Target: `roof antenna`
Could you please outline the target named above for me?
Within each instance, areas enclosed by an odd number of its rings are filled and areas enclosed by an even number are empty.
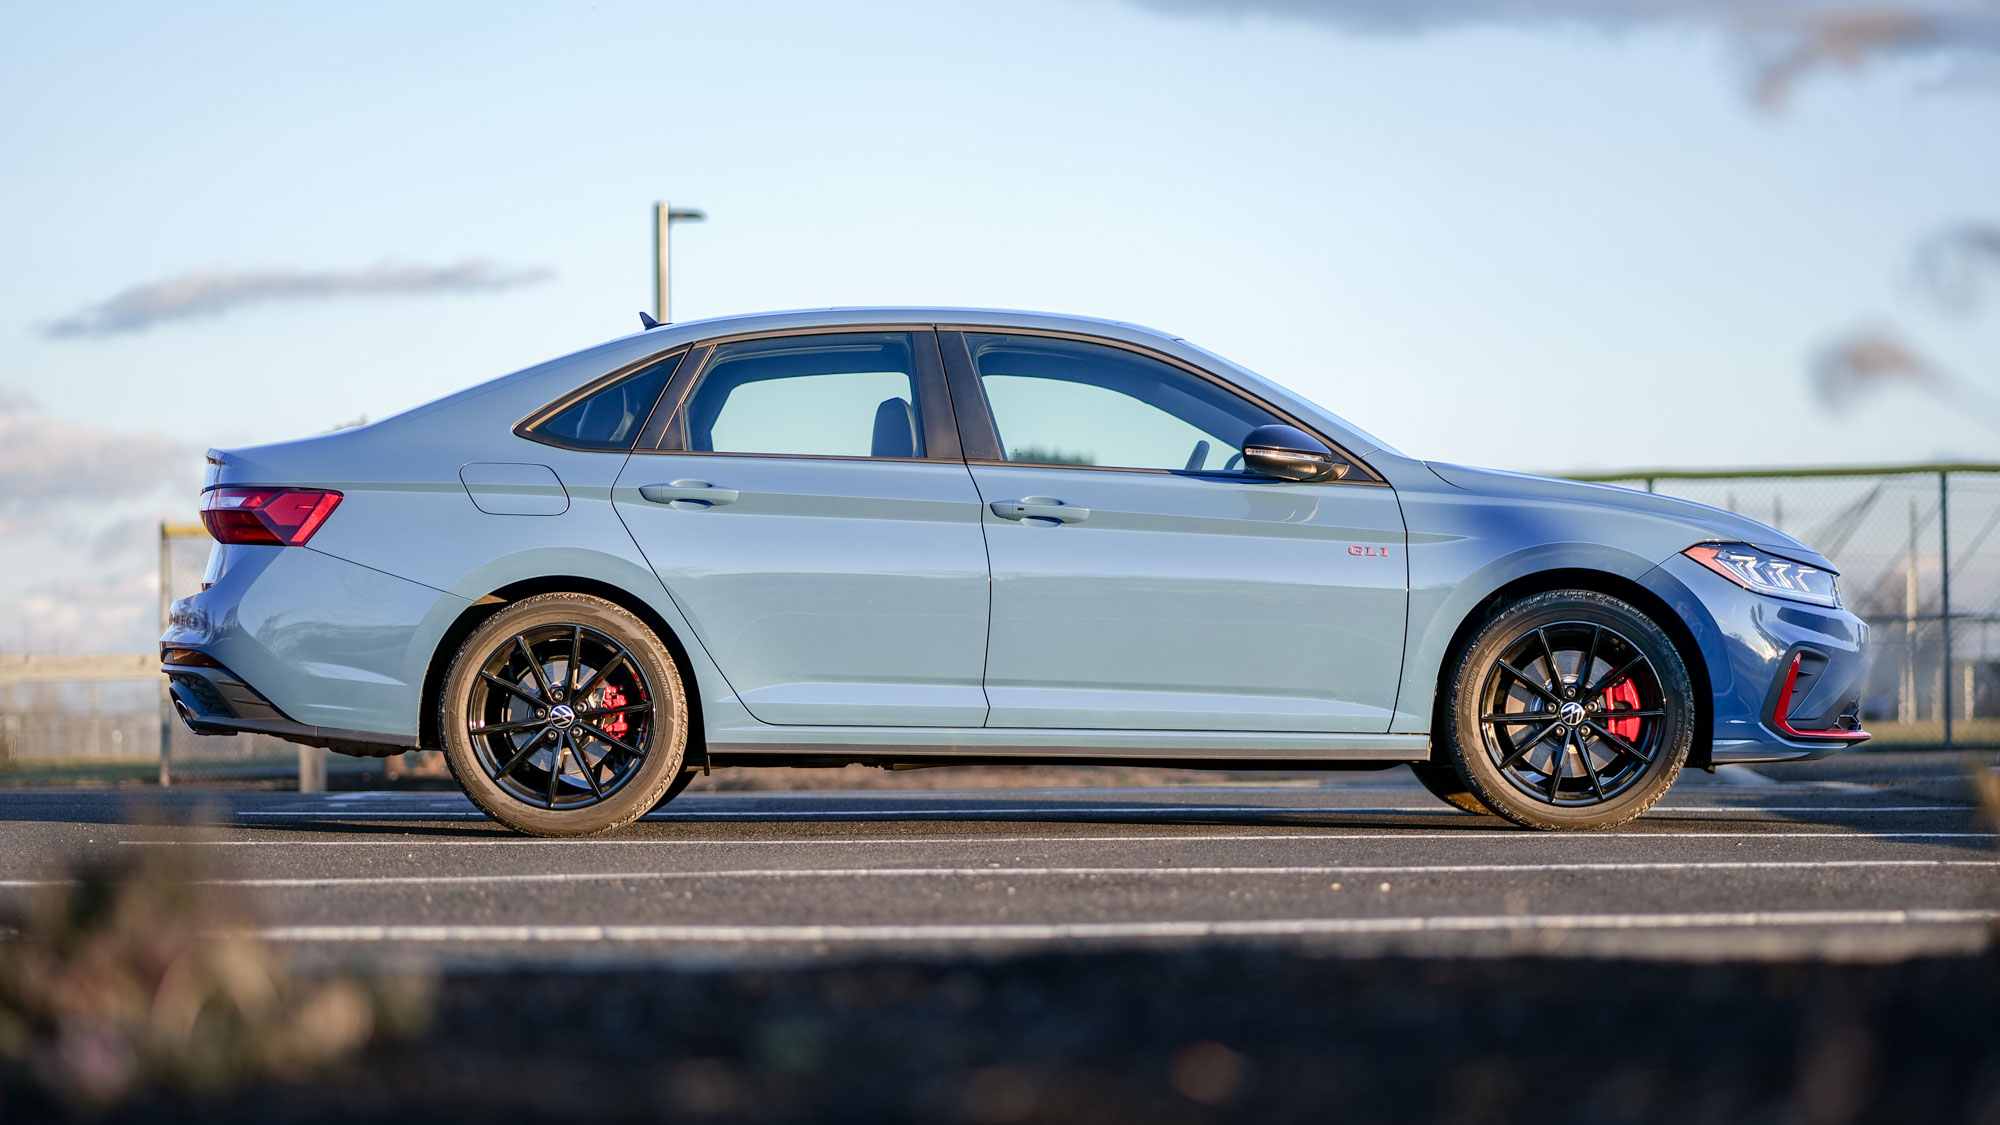
[[[650,330],[659,327],[661,322],[642,310],[639,314],[642,324],[642,330]]]

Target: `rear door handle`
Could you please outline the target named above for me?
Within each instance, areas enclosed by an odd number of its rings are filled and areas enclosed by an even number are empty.
[[[735,502],[739,497],[739,490],[719,488],[700,480],[680,480],[665,484],[642,485],[638,491],[644,500],[686,510],[699,510]]]
[[[1090,509],[1067,504],[1056,498],[1032,496],[1015,502],[995,501],[990,506],[991,511],[1000,518],[1018,521],[1033,520],[1044,520],[1062,524],[1079,523],[1088,520]]]

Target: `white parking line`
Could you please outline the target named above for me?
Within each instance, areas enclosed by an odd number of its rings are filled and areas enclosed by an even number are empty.
[[[477,840],[436,840],[407,835],[381,840],[308,840],[281,838],[210,840],[201,838],[125,840],[120,844],[146,846],[399,847],[409,849],[444,847],[532,846],[580,847],[709,845],[722,847],[793,846],[959,845],[1007,843],[1073,843],[1303,841],[1338,842],[1404,840],[1518,841],[1565,842],[1612,839],[1995,839],[1996,833],[1917,831],[1588,832],[1557,835],[1542,832],[1487,829],[1468,832],[1286,832],[1219,834],[1186,833],[1170,835],[980,836],[858,838],[801,836],[778,839],[700,839],[678,838],[644,839],[541,839],[506,836]]]
[[[1791,927],[1883,927],[1991,924],[2000,912],[1989,910],[1832,910],[1828,911],[1621,914],[1498,915],[1224,921],[871,925],[300,925],[267,927],[252,932],[268,940],[287,942],[531,943],[644,942],[728,943],[979,942],[1051,942],[1079,940],[1503,932],[1625,931]]]
[[[1313,877],[1479,875],[1554,873],[1648,873],[1735,870],[1911,869],[2000,868],[2000,860],[1815,860],[1811,861],[1728,861],[1419,865],[1199,866],[1156,867],[1090,866],[885,868],[769,868],[663,871],[504,873],[500,874],[241,878],[205,880],[204,884],[264,889],[600,882],[656,880],[692,881],[732,879],[786,880],[790,879],[1124,877]],[[71,885],[69,880],[0,879],[0,889]]]

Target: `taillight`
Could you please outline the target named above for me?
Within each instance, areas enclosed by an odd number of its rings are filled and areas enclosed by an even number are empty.
[[[342,493],[320,489],[232,487],[214,489],[205,494],[201,519],[216,541],[227,544],[294,546],[305,544],[340,503]]]

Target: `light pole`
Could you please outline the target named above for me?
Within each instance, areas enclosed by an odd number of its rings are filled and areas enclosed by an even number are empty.
[[[704,211],[688,208],[675,208],[665,202],[656,202],[653,207],[654,223],[655,286],[654,316],[660,324],[670,322],[669,298],[670,238],[671,223],[678,221],[703,221],[706,217]]]

